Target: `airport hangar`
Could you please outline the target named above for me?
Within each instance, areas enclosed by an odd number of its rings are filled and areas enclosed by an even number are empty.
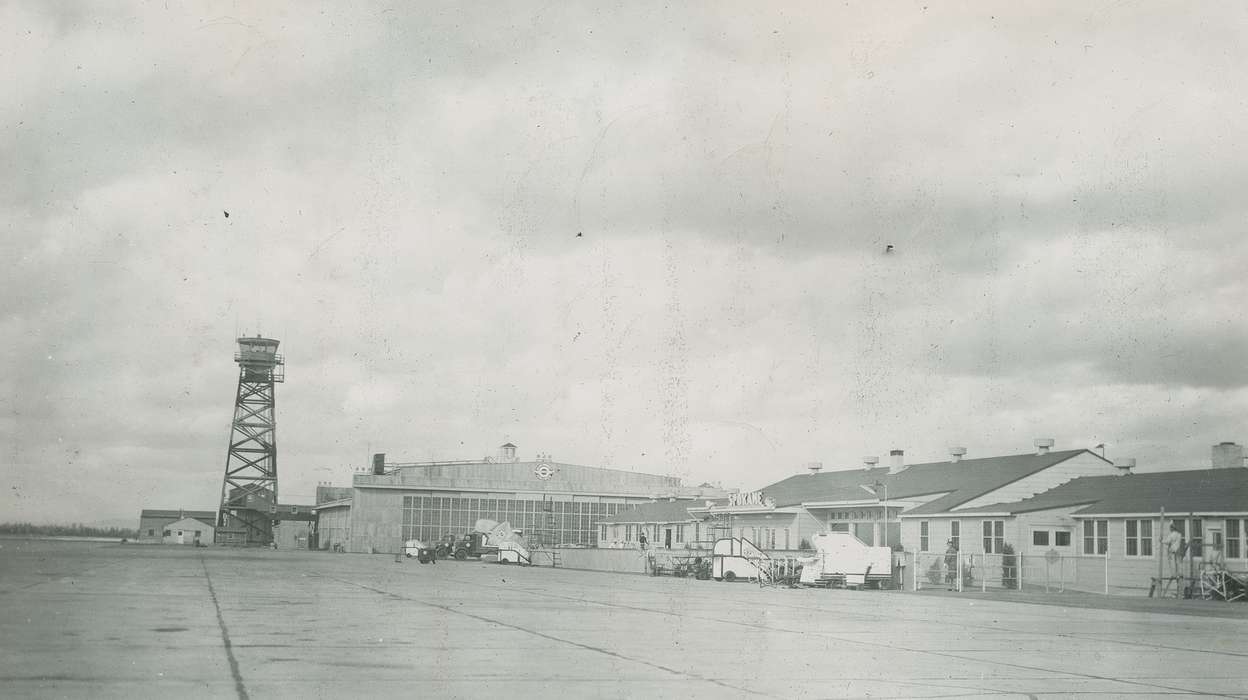
[[[476,460],[409,463],[386,463],[384,454],[374,455],[371,471],[354,475],[351,488],[320,486],[317,490],[317,547],[363,553],[399,551],[407,539],[434,541],[450,533],[458,537],[472,530],[479,518],[509,523],[533,543],[548,546],[597,546],[600,521],[633,505],[671,498],[699,499],[724,497],[724,490],[708,486],[685,487],[677,477],[557,462],[544,454],[530,461],[517,458],[516,446],[509,443],[502,446],[497,456]]]

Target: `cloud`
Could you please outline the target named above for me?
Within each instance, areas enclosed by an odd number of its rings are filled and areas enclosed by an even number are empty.
[[[7,274],[0,281],[0,359],[0,440],[14,518],[80,511],[121,518],[142,507],[211,507],[218,494],[236,372],[231,360],[235,334],[262,332],[282,339],[290,380],[277,390],[283,495],[310,497],[316,481],[345,481],[371,450],[409,459],[478,457],[505,440],[564,459],[757,487],[819,459],[832,468],[895,447],[938,460],[949,442],[982,454],[1028,450],[1039,432],[1071,447],[1107,441],[1151,466],[1204,464],[1208,444],[1235,436],[1246,394],[1241,273],[1245,134],[1236,11],[1197,9],[1178,18],[1148,3],[1044,12],[973,4],[956,9],[741,5],[714,13],[677,7],[317,8],[296,5],[81,8],[12,3],[0,10],[13,35],[0,66],[10,97],[0,108],[0,227]],[[72,488],[48,474],[74,473]]]

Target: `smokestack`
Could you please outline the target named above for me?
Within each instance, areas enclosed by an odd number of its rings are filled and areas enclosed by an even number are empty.
[[[1244,447],[1233,442],[1223,442],[1212,447],[1212,468],[1217,469],[1243,467],[1245,466],[1244,455]]]
[[[955,463],[961,461],[962,457],[967,453],[967,449],[964,447],[949,447],[949,453],[951,458],[951,462]]]
[[[1039,438],[1033,441],[1037,451],[1036,454],[1041,455],[1048,454],[1050,450],[1056,442],[1050,438]]]
[[[812,475],[817,474],[822,470],[823,466],[821,462],[808,462],[806,467]]]
[[[373,456],[373,460],[372,473],[375,475],[384,475],[385,471],[385,467],[384,463],[385,457],[385,453],[375,453]]]
[[[905,470],[906,468],[904,457],[904,450],[896,449],[890,451],[890,461],[889,474],[896,474]]]
[[[1136,464],[1136,458],[1122,458],[1115,460],[1114,465],[1121,475],[1130,475]]]

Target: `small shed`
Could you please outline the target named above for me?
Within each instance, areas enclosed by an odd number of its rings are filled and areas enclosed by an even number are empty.
[[[214,527],[196,518],[187,517],[165,525],[162,534],[162,540],[163,544],[186,545],[195,545],[199,544],[208,545],[212,544],[214,540]]]

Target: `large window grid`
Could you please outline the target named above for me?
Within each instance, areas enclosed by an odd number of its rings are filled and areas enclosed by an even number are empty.
[[[404,539],[437,540],[447,534],[459,537],[470,531],[480,518],[510,523],[513,528],[521,529],[531,541],[542,540],[551,545],[568,544],[591,546],[596,544],[599,521],[624,509],[626,504],[536,500],[530,499],[500,499],[440,496],[404,496],[403,501],[402,531]]]

